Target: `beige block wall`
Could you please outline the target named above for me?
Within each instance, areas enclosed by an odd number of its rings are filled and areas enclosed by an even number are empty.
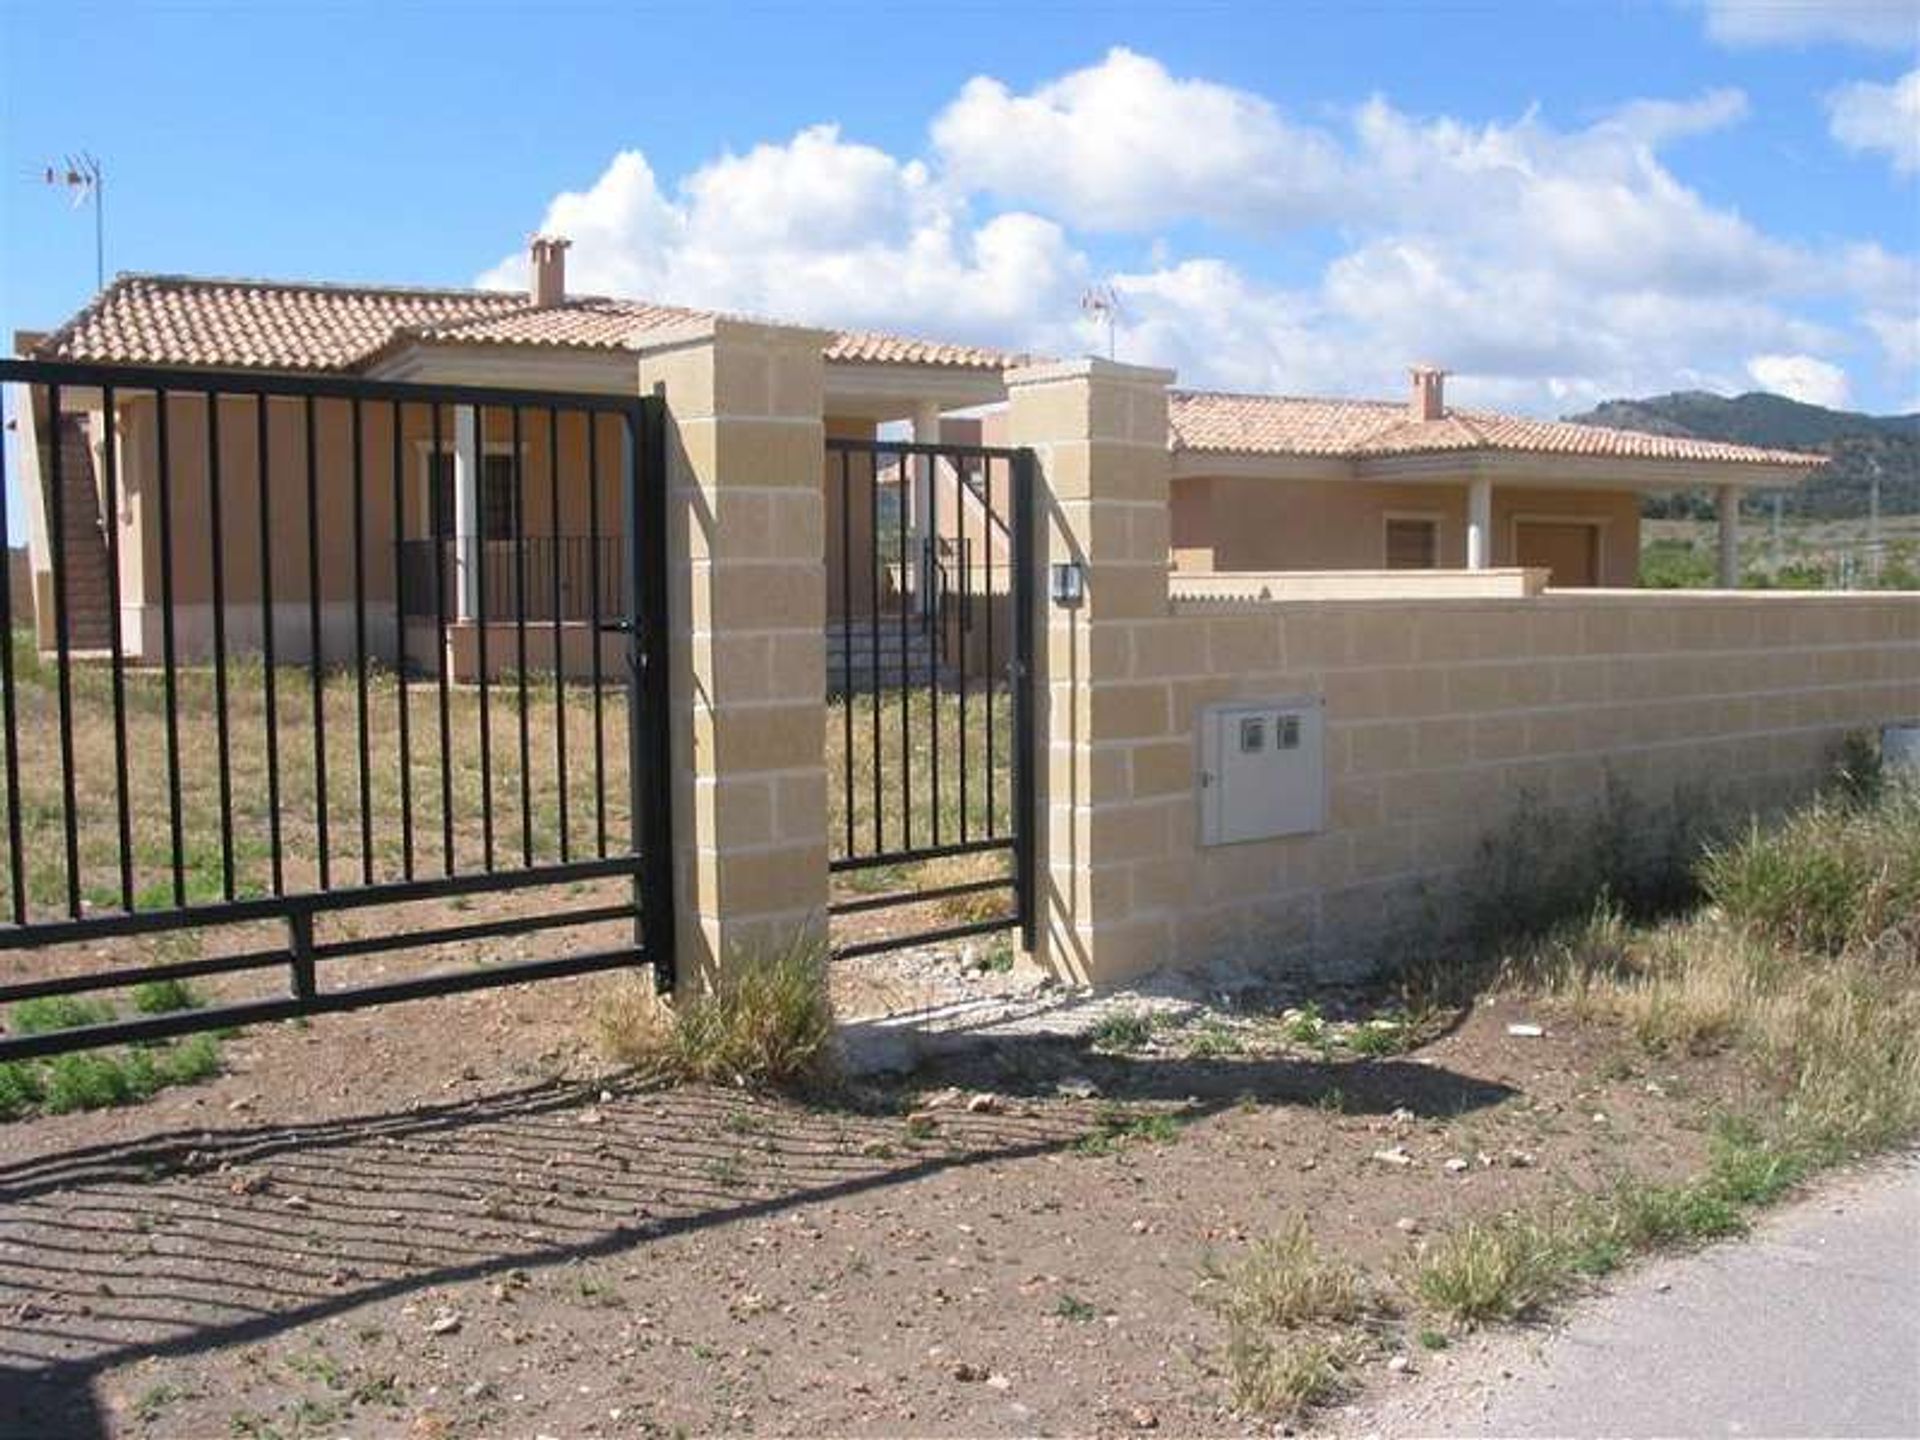
[[[1466,484],[1391,485],[1349,480],[1278,480],[1231,476],[1175,479],[1171,487],[1171,535],[1177,569],[1198,572],[1379,569],[1385,565],[1385,523],[1389,515],[1428,518],[1438,521],[1441,568],[1458,568],[1466,565]],[[1493,491],[1494,565],[1517,565],[1513,522],[1519,517],[1580,519],[1598,524],[1601,584],[1629,588],[1637,582],[1639,547],[1639,496],[1631,492],[1497,485]]]
[[[1557,594],[1531,598],[1254,604],[1184,603],[1113,638],[1089,701],[1104,720],[1089,733],[1080,766],[1106,779],[1102,804],[1125,816],[1125,851],[1103,857],[1091,879],[1101,925],[1122,924],[1139,936],[1133,963],[1196,963],[1220,957],[1311,964],[1321,975],[1352,976],[1390,959],[1396,935],[1443,926],[1482,839],[1505,824],[1524,794],[1577,816],[1599,806],[1609,775],[1641,802],[1769,809],[1802,795],[1821,777],[1842,735],[1920,714],[1920,596],[1906,595]],[[1213,701],[1300,695],[1325,697],[1329,821],[1323,834],[1208,849],[1198,845],[1196,718]]]
[[[314,404],[315,503],[324,651],[345,656],[355,595],[354,542],[356,492],[363,548],[362,598],[375,609],[374,634],[383,658],[393,658],[394,541],[430,535],[425,458],[435,441],[432,416],[425,406],[404,406],[401,413],[400,525],[395,527],[393,409],[368,401],[361,412],[361,467],[356,491],[351,407],[345,401],[321,400]],[[603,414],[591,442],[584,414],[559,414],[559,504],[555,511],[553,451],[545,409],[522,410],[518,438],[524,463],[523,534],[588,536],[594,500],[602,537],[623,533],[622,420]],[[214,524],[208,407],[203,397],[181,394],[167,404],[168,486],[177,646],[183,659],[202,659],[210,651]],[[123,613],[130,653],[158,659],[162,587],[158,405],[149,394],[124,401],[118,435]],[[305,405],[298,400],[274,399],[267,404],[267,497],[276,642],[286,659],[305,658],[309,573]],[[235,397],[219,403],[219,526],[230,639],[241,649],[257,646],[261,632],[260,447],[255,402]],[[492,406],[485,413],[485,445],[511,448],[515,439],[512,412]],[[439,438],[444,447],[455,443],[454,409],[443,407]]]

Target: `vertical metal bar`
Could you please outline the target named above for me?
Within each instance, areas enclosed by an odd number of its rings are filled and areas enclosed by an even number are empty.
[[[982,460],[983,510],[983,529],[985,533],[985,610],[984,659],[985,691],[986,837],[997,837],[996,810],[997,774],[994,731],[996,683],[994,661],[994,616],[997,607],[994,586],[993,534],[997,518],[993,500],[994,457],[990,455]]]
[[[554,551],[551,577],[555,755],[560,860],[564,863],[570,858],[564,662],[560,552],[561,538],[560,515],[561,493],[559,478],[559,411],[551,404],[547,407],[551,543]]]
[[[391,527],[394,558],[394,586],[399,655],[396,670],[397,724],[397,751],[402,829],[402,875],[408,882],[414,878],[414,843],[411,780],[409,668],[406,602],[405,490],[403,436],[404,404],[396,399],[390,407],[392,508]]]
[[[929,496],[930,522],[926,539],[927,559],[925,570],[933,590],[930,600],[931,634],[928,674],[930,739],[930,805],[932,845],[941,845],[941,692],[939,672],[944,649],[946,574],[938,554],[939,510],[932,469],[932,458],[929,454],[926,492]],[[903,683],[903,705],[907,694]]]
[[[430,404],[430,458],[427,468],[429,522],[434,560],[439,759],[444,874],[453,875],[455,864],[451,768],[450,669],[446,583],[446,544],[441,534],[441,499],[440,474],[443,452],[441,404],[436,400]]]
[[[1036,505],[1033,451],[1019,450],[1012,465],[1010,504],[1013,573],[1011,579],[1014,660],[1012,665],[1014,734],[1012,755],[1014,856],[1016,893],[1023,948],[1031,953],[1037,943],[1036,849],[1037,803],[1036,774],[1033,753],[1035,739],[1032,697],[1035,612],[1034,587],[1035,578],[1034,527]]]
[[[590,660],[593,702],[594,770],[596,853],[600,859],[606,856],[606,803],[604,749],[603,681],[601,651],[602,616],[601,592],[598,454],[599,412],[589,411],[587,415],[587,434],[590,609]]]
[[[284,894],[284,866],[281,819],[272,551],[274,536],[271,519],[270,446],[268,395],[263,391],[255,395],[256,453],[261,581],[262,664],[271,880],[272,894]]]
[[[898,620],[901,769],[902,849],[912,849],[912,816],[911,683],[909,659],[910,631],[906,590],[909,572],[908,538],[913,459],[911,452],[901,450],[899,457],[899,501],[897,535],[897,555],[902,593]],[[934,756],[937,777],[937,736],[938,714],[930,711],[936,738]],[[937,529],[937,503],[930,502]],[[937,779],[935,793],[937,805]]]
[[[330,871],[324,692],[325,680],[323,660],[315,399],[308,394],[303,405],[309,638],[309,671],[312,707],[316,833],[319,885],[322,890],[330,888]]]
[[[111,694],[113,710],[117,834],[121,909],[131,911],[134,905],[134,880],[130,785],[125,696],[125,653],[121,599],[119,520],[120,508],[117,427],[117,401],[113,386],[103,387],[102,409],[104,429],[105,500],[103,514],[107,553],[109,620],[111,655]]]
[[[653,962],[656,986],[670,992],[677,979],[674,894],[668,597],[667,487],[664,402],[656,397],[639,401],[628,413],[630,432],[635,438],[626,486],[627,563],[630,598],[629,654],[634,665],[629,688],[629,734],[643,739],[630,743],[631,831],[641,860],[635,889],[640,911],[635,936]]]
[[[526,633],[527,590],[524,523],[524,476],[522,462],[522,409],[517,403],[511,410],[511,449],[513,537],[515,568],[514,597],[519,735],[520,792],[523,865],[531,867],[533,856]]]
[[[58,716],[63,804],[63,827],[68,915],[74,919],[80,916],[80,893],[74,745],[72,726],[70,605],[66,560],[67,526],[64,467],[64,437],[61,414],[62,390],[57,383],[47,387],[50,416],[49,469],[51,580],[55,611]],[[179,864],[179,849],[176,840],[175,863]]]
[[[296,905],[288,910],[289,948],[293,997],[304,1004],[311,1004],[316,997],[313,912],[305,905]]]
[[[959,661],[957,681],[959,718],[957,746],[959,757],[958,793],[959,811],[959,839],[963,844],[969,837],[968,797],[968,768],[970,741],[968,726],[968,637],[971,591],[970,555],[966,533],[966,510],[969,493],[961,468],[962,460],[955,456],[953,465],[956,530],[960,584],[960,614],[957,639]],[[929,456],[929,464],[936,474],[930,476],[930,490],[936,481],[937,462]]]
[[[184,850],[182,830],[176,651],[172,549],[169,397],[165,391],[156,389],[158,468],[158,536],[161,578],[163,678],[173,896],[176,907],[185,905]],[[61,667],[64,688],[66,666]]]
[[[235,878],[232,815],[231,759],[227,685],[222,474],[220,463],[220,392],[210,391],[205,396],[211,585],[220,837],[223,898],[233,900],[235,893]]]
[[[844,788],[844,817],[846,837],[846,854],[850,856],[856,852],[855,825],[855,788],[852,662],[852,588],[850,454],[846,449],[840,449],[840,492],[842,567],[841,582],[842,634],[842,683],[841,690],[843,733],[842,775]]]
[[[360,396],[354,395],[350,401],[353,568],[360,836],[362,881],[366,884],[374,883],[370,757],[368,656],[367,652],[363,414]]]
[[[475,566],[476,647],[478,668],[478,691],[483,849],[483,867],[490,873],[495,867],[495,846],[492,781],[492,749],[488,637],[487,557],[485,443],[486,407],[474,406],[472,466],[475,480],[479,532],[466,562]]]
[[[22,799],[19,787],[17,708],[14,668],[14,642],[10,576],[0,591],[0,637],[0,726],[4,731],[4,765],[7,794],[8,869],[10,909],[15,924],[26,924],[27,908],[21,830]],[[4,439],[0,439],[0,529],[4,529],[9,504]],[[20,392],[28,405],[33,404],[31,388],[23,386]],[[126,851],[122,851],[123,889],[125,885]]]
[[[870,602],[871,709],[873,833],[874,854],[884,853],[882,720],[881,715],[882,671],[880,655],[880,583],[881,553],[879,522],[879,451],[868,451],[869,509],[868,563],[871,593]]]

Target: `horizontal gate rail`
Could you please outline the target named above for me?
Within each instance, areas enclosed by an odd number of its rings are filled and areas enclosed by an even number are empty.
[[[920,870],[879,894],[835,894],[827,907],[834,918],[864,917],[850,940],[834,945],[835,956],[847,957],[1018,927],[1031,935],[1031,865],[1026,859],[1032,830],[1030,669],[1032,612],[1030,518],[1033,475],[1030,451],[999,446],[830,437],[826,442],[829,552],[828,689],[839,709],[828,717],[839,773],[832,776],[829,873],[842,878],[879,870]],[[917,908],[1005,891],[1010,904],[1002,915],[926,927]],[[1005,872],[981,876],[962,862],[937,875],[919,869],[931,862],[995,861]],[[875,934],[888,911],[903,918]]]
[[[10,594],[0,593],[0,741],[6,815],[0,954],[270,922],[286,926],[286,945],[65,973],[25,973],[0,987],[0,1004],[286,966],[288,996],[38,1034],[0,1033],[0,1060],[641,963],[671,983],[672,911],[664,402],[655,396],[5,359],[0,374],[32,421],[39,492],[33,521],[46,538],[45,657],[17,647]],[[631,922],[628,945],[329,990],[319,984],[325,966],[354,957]],[[315,922],[350,911],[603,882],[631,887],[620,903],[593,902],[316,941]],[[138,593],[128,595],[121,567],[129,545],[140,558]],[[0,508],[14,482],[0,453]],[[625,709],[624,757],[612,732]],[[632,828],[614,834],[621,803]]]

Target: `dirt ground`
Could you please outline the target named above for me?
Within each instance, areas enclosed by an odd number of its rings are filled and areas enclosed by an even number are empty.
[[[1699,1162],[1705,1145],[1692,1117],[1730,1083],[1722,1067],[1647,1061],[1623,1041],[1503,1001],[1404,1057],[1329,1062],[1307,1054],[1200,1058],[1175,1042],[1110,1056],[1077,1039],[1007,1042],[928,1072],[809,1105],[709,1089],[647,1090],[606,1071],[584,1046],[581,1020],[599,978],[503,990],[249,1031],[225,1043],[226,1075],[123,1110],[44,1117],[0,1126],[0,1434],[47,1436],[889,1434],[1269,1433],[1272,1424],[1233,1414],[1217,1367],[1221,1330],[1204,1303],[1201,1267],[1304,1212],[1326,1245],[1390,1269],[1440,1226],[1620,1172],[1675,1176]],[[1167,1137],[1086,1141],[1132,1117],[1165,1112],[1182,1122]],[[1507,1023],[1543,1021],[1543,1038],[1513,1038]],[[1389,1372],[1381,1354],[1377,1384],[1419,1383]]]

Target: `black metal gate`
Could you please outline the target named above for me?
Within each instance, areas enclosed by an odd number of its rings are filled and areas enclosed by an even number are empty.
[[[5,772],[4,915],[0,915],[0,1060],[641,964],[670,986],[673,955],[667,713],[665,479],[661,401],[647,397],[0,361],[39,480],[40,636],[0,588],[0,761]],[[21,1001],[111,995],[154,981],[213,981],[211,1004],[127,1015],[108,1001],[76,1028],[35,1029],[15,1022]],[[536,936],[547,952],[488,964],[483,943]],[[420,973],[390,974],[404,951],[426,959]],[[0,506],[16,484],[0,454]]]
[[[827,655],[831,900],[835,956],[846,957],[1018,928],[1027,949],[1033,944],[1033,619],[1032,452],[987,446],[828,439],[827,473],[829,570]]]

